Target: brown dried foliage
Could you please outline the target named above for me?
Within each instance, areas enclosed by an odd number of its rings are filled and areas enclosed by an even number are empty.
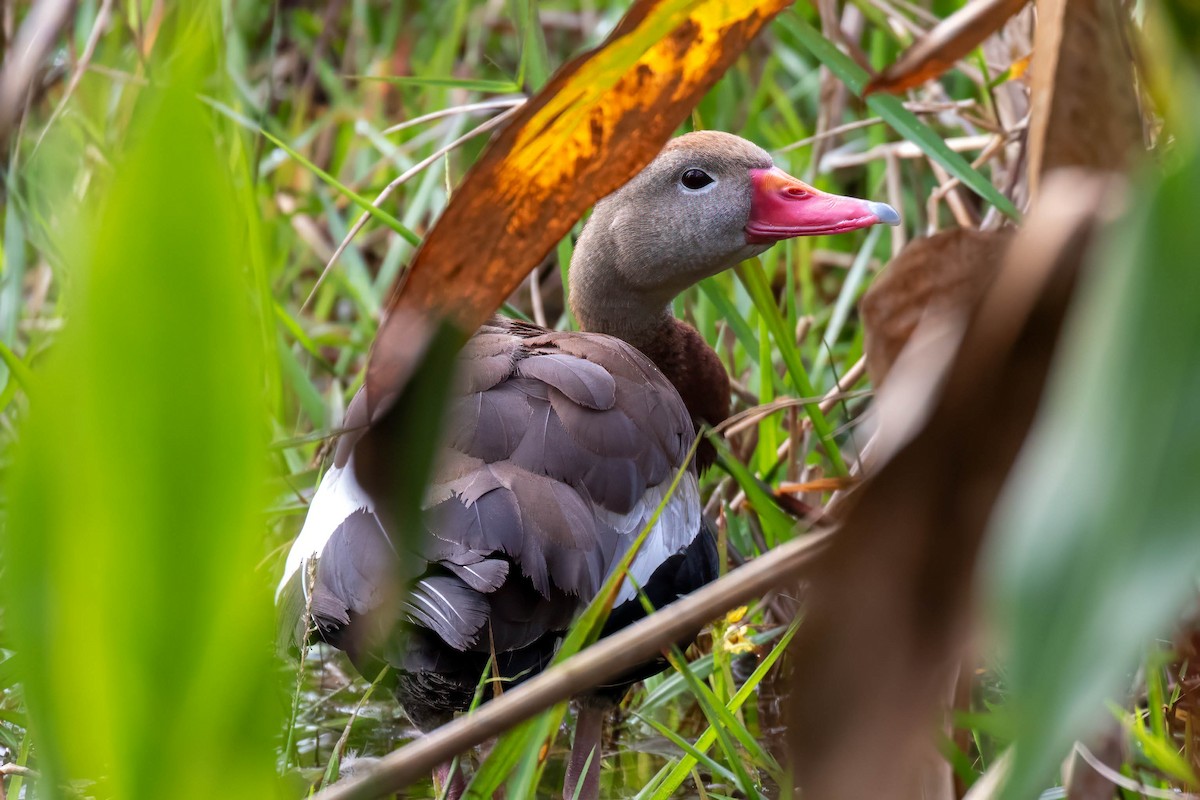
[[[930,741],[940,707],[952,688],[969,613],[976,560],[991,510],[1032,422],[1105,186],[1102,182],[1080,177],[1060,186],[1014,241],[1003,268],[954,347],[958,327],[944,318],[929,320],[897,365],[880,399],[883,433],[893,452],[862,487],[809,586],[810,606],[795,647],[796,669],[791,728],[798,780],[807,795],[832,800],[868,797],[920,798],[936,775]],[[945,377],[920,414],[912,412],[929,379],[944,372]],[[947,340],[953,352],[946,367]]]
[[[859,304],[865,330],[865,355],[872,384],[879,387],[922,318],[944,314],[962,314],[976,305],[998,272],[1011,234],[1009,230],[987,232],[970,229],[951,229],[914,242],[889,263],[886,271],[872,285]]]
[[[807,591],[811,607],[793,651],[796,662],[791,728],[797,778],[807,795],[824,798],[953,796],[944,764],[932,751],[933,732],[943,722],[971,618],[976,562],[992,509],[1034,418],[1076,277],[1086,257],[1086,245],[1116,187],[1103,173],[1124,167],[1142,135],[1123,21],[1107,0],[1041,0],[1034,66],[1029,180],[1061,166],[1084,166],[1096,171],[1050,177],[1024,228],[1016,236],[963,230],[917,242],[896,258],[862,303],[868,367],[876,384],[888,377],[879,399],[881,429],[867,476]],[[938,73],[937,53],[922,48],[944,33],[940,27],[872,85],[911,86]],[[989,27],[957,42],[974,46],[1023,4],[1013,3]]]
[[[1002,27],[1006,21],[1026,5],[1027,0],[974,0],[936,26],[904,52],[897,60],[867,84],[863,94],[878,92],[899,93],[918,86],[943,74]]]
[[[1032,102],[1029,139],[1029,180],[1035,197],[1040,177],[1059,167],[1083,167],[1106,171],[1124,171],[1143,140],[1143,130],[1133,72],[1133,57],[1127,23],[1118,4],[1109,0],[1040,0],[1032,70]]]

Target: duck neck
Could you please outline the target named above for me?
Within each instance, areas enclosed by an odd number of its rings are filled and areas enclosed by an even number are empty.
[[[659,336],[676,322],[668,302],[646,298],[643,293],[631,287],[626,287],[612,292],[590,292],[571,284],[571,305],[581,329],[585,331],[606,334],[622,339],[645,353],[652,347]]]

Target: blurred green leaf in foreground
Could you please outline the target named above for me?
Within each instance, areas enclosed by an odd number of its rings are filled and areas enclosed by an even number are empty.
[[[167,19],[174,40],[140,96],[125,146],[115,153],[109,185],[89,188],[87,207],[73,221],[68,197],[59,198],[61,243],[70,266],[69,323],[36,377],[9,487],[11,512],[4,542],[6,621],[25,668],[22,676],[43,779],[41,797],[61,796],[68,780],[90,795],[126,798],[261,798],[273,796],[277,707],[270,674],[271,610],[269,593],[253,570],[261,551],[265,438],[262,333],[255,320],[247,266],[255,210],[241,203],[227,157],[222,157],[211,117],[196,96],[202,77],[214,74],[215,4],[196,3]],[[45,159],[74,157],[65,150],[44,154]]]
[[[1200,391],[1200,320],[1194,304],[1200,295],[1200,229],[1194,221],[1199,209],[1200,160],[1192,136],[1185,136],[1165,173],[1147,170],[1127,194],[1127,215],[1092,249],[1094,265],[1076,301],[1042,419],[1014,472],[991,567],[1012,646],[1010,666],[1016,725],[1016,757],[1004,798],[1030,798],[1066,753],[1073,740],[1111,717],[1104,698],[1122,699],[1135,685],[1136,662],[1155,635],[1169,635],[1177,614],[1195,595],[1195,577],[1200,567],[1200,518],[1195,485],[1200,472],[1200,419],[1195,410]]]

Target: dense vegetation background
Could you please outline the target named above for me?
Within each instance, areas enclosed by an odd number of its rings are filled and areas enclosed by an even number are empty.
[[[167,0],[5,2],[1,13],[0,136],[5,140],[3,266],[0,273],[0,472],[3,476],[0,760],[9,797],[297,797],[415,735],[386,694],[373,691],[337,652],[313,647],[300,667],[272,658],[271,590],[322,469],[323,449],[359,385],[391,288],[487,143],[489,133],[574,56],[602,43],[627,8],[626,2],[382,1],[172,3]],[[921,670],[959,659],[958,689],[937,746],[956,779],[940,795],[980,797],[1012,762],[1010,796],[1029,797],[1059,784],[1054,767],[1071,753],[1100,789],[1073,788],[1073,797],[1176,796],[1200,788],[1192,733],[1194,633],[1178,611],[1194,603],[1197,366],[1195,48],[1186,7],[1098,4],[1135,24],[1125,50],[1082,53],[1102,63],[1135,61],[1145,144],[1154,152],[1131,182],[1107,193],[1124,216],[1093,241],[1034,442],[1016,468],[983,562],[988,594],[973,587],[974,561],[947,557],[927,580],[960,579],[943,599],[986,607],[988,624],[972,624],[965,656],[957,649],[925,648],[900,627],[869,638],[856,660],[881,688],[900,651]],[[760,262],[707,281],[678,299],[675,311],[696,326],[725,360],[736,390],[720,466],[703,485],[735,560],[753,559],[804,533],[829,504],[870,469],[873,387],[865,374],[864,325],[856,303],[886,264],[911,240],[953,227],[994,231],[1028,214],[1030,262],[1062,251],[1047,230],[1069,230],[1072,203],[1081,215],[1112,207],[1084,189],[1043,189],[1055,202],[1031,209],[1031,161],[1102,136],[1088,119],[1039,131],[1030,106],[1057,87],[1098,117],[1120,114],[1122,99],[1094,76],[1073,74],[1070,23],[1056,17],[1063,4],[1003,7],[949,71],[935,70],[896,97],[861,100],[868,67],[881,71],[963,5],[955,0],[796,4],[775,18],[697,106],[685,128],[727,129],[769,149],[783,169],[828,190],[887,201],[901,210],[904,224],[775,246]],[[809,647],[784,656],[801,605],[785,590],[715,622],[689,656],[690,667],[651,679],[628,699],[604,774],[605,797],[772,797],[791,784],[783,708],[800,692],[835,697],[847,714],[870,725],[867,685],[805,685],[790,667],[839,654]],[[550,794],[560,785],[565,736],[555,736],[557,715],[502,741],[478,773]],[[563,306],[572,235],[508,299],[507,312],[568,329],[574,322]],[[877,602],[893,603],[891,582],[859,584],[836,610],[849,634]],[[1034,22],[1062,27],[1062,68],[1037,84]],[[850,750],[862,732],[830,721],[808,729],[805,737]],[[944,483],[927,459],[916,473],[931,488]],[[907,499],[894,505],[896,538],[905,531]],[[920,570],[902,558],[892,564],[897,575]],[[950,248],[934,249],[930,263],[953,260]]]

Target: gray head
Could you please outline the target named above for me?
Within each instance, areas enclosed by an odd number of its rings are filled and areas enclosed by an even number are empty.
[[[600,201],[577,243],[571,267],[571,303],[578,318],[587,328],[621,334],[622,316],[660,316],[675,295],[704,278],[720,272],[762,252],[778,241],[796,236],[843,232],[879,223],[897,224],[900,216],[888,205],[823,193],[777,169],[765,150],[739,137],[713,130],[687,134],[670,141],[655,160],[622,188]],[[645,322],[630,318],[629,324]]]

